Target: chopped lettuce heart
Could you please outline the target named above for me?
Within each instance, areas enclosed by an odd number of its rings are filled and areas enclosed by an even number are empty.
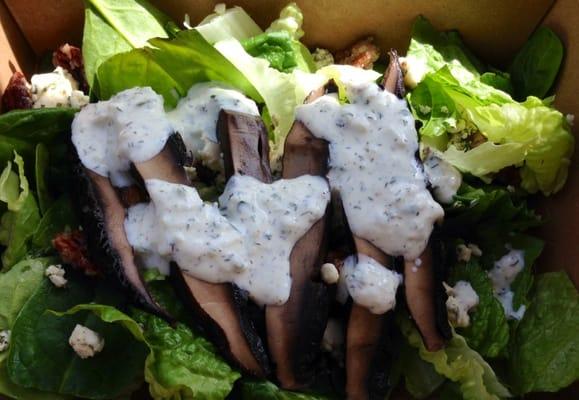
[[[422,142],[442,151],[442,157],[460,170],[490,181],[493,174],[507,167],[514,166],[520,168],[521,186],[530,193],[541,191],[545,196],[559,191],[566,180],[574,142],[568,123],[564,115],[539,99],[531,96],[521,103],[514,101],[509,94],[496,88],[510,88],[510,82],[503,73],[481,74],[482,70],[479,62],[466,50],[459,37],[452,33],[437,33],[424,18],[419,18],[415,24],[405,67],[407,76],[418,86],[407,96],[414,114],[422,124],[420,132]]]

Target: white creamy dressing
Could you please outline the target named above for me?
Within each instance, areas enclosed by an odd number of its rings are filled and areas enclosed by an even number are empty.
[[[336,95],[326,95],[309,104],[299,106],[296,110],[296,118],[303,122],[314,135],[329,142],[330,157],[328,177],[332,188],[340,193],[351,230],[354,234],[371,242],[387,254],[413,260],[421,254],[426,246],[435,222],[443,218],[444,212],[440,205],[434,201],[426,186],[426,178],[415,157],[418,147],[418,140],[414,122],[405,101],[371,83],[350,83],[345,86],[350,104],[340,104]]]
[[[239,92],[222,85],[211,83],[199,83],[190,88],[186,97],[182,98],[175,109],[168,113],[168,117],[172,121],[175,131],[180,133],[188,150],[207,167],[218,172],[223,172],[223,163],[220,146],[217,136],[216,129],[219,113],[223,109],[258,116],[259,112],[256,103]]]
[[[398,286],[402,283],[402,275],[381,265],[377,261],[370,257],[363,254],[359,254],[356,256],[350,256],[344,262],[343,273],[347,291],[352,297],[355,303],[364,307],[374,314],[382,314],[394,308],[396,304],[396,294]]]
[[[61,67],[57,67],[53,72],[41,74],[36,74],[31,77],[31,89],[33,104],[33,108],[66,107],[80,108],[89,103],[89,97],[79,90],[78,83],[69,72],[65,70]]]
[[[454,327],[468,327],[470,323],[469,311],[479,304],[479,297],[478,295],[469,282],[460,280],[452,287],[444,283],[443,282],[448,298],[446,302],[446,306],[448,311],[448,316]]]
[[[130,163],[142,162],[151,159],[163,149],[168,138],[174,132],[171,124],[167,118],[163,106],[163,98],[148,87],[125,90],[114,96],[109,100],[89,104],[76,115],[72,125],[72,141],[84,166],[102,176],[110,178],[113,185],[119,187],[128,186],[133,182],[129,174]]]
[[[146,180],[146,186],[151,198],[151,204],[133,206],[129,210],[125,225],[128,239],[137,253],[145,254],[156,253],[167,259],[173,260],[186,272],[200,279],[210,282],[232,282],[249,292],[251,298],[259,304],[284,304],[289,297],[291,286],[289,256],[296,242],[324,215],[330,196],[327,183],[322,177],[306,176],[267,184],[248,176],[235,175],[229,181],[217,205],[203,202],[194,188],[155,180]]]
[[[526,310],[526,306],[522,305],[516,310],[513,309],[513,302],[514,294],[511,289],[510,286],[525,266],[524,253],[522,250],[510,249],[508,253],[494,263],[494,267],[487,273],[492,283],[495,297],[500,301],[504,309],[506,315],[508,319],[514,319],[518,320],[522,319]]]
[[[432,187],[436,200],[444,204],[450,204],[457,192],[462,182],[462,175],[454,166],[438,157],[432,152],[432,151],[431,150],[423,161],[424,171]]]

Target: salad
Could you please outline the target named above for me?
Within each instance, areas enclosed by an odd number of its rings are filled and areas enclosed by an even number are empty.
[[[506,72],[487,65],[466,47],[457,31],[439,32],[425,17],[416,17],[406,54],[376,47],[370,36],[335,52],[303,45],[303,14],[295,3],[288,4],[269,27],[263,31],[242,8],[219,5],[200,24],[178,23],[144,0],[86,0],[83,46],[61,45],[52,55],[53,68],[28,78],[16,71],[3,94],[0,127],[1,268],[0,273],[0,396],[26,400],[151,398],[156,399],[384,399],[403,389],[414,398],[500,399],[561,390],[579,379],[579,296],[565,272],[535,273],[532,269],[545,244],[532,231],[544,221],[530,205],[534,198],[553,195],[564,187],[574,147],[572,117],[554,109],[552,89],[565,52],[561,41],[549,28],[539,28],[513,58]]]

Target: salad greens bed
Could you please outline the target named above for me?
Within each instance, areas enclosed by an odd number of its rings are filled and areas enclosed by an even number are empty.
[[[540,27],[515,57],[507,71],[499,71],[476,58],[465,46],[457,32],[437,32],[424,17],[417,18],[405,62],[409,105],[420,126],[420,141],[463,172],[465,181],[446,212],[441,234],[447,248],[454,249],[458,244],[477,243],[483,254],[466,262],[451,256],[449,285],[461,280],[469,281],[480,298],[468,328],[458,328],[445,349],[429,353],[404,310],[397,310],[398,327],[406,339],[395,374],[415,398],[424,398],[434,393],[441,398],[487,399],[517,396],[534,391],[556,391],[579,379],[579,295],[564,272],[535,274],[532,267],[544,244],[528,232],[543,222],[526,203],[527,196],[538,192],[547,196],[563,188],[574,146],[568,119],[552,107],[553,97],[548,97],[563,58],[563,46],[556,34]],[[146,274],[154,297],[182,322],[174,326],[129,304],[113,278],[88,276],[67,267],[67,287],[55,288],[44,275],[46,267],[59,262],[51,242],[55,235],[79,227],[69,195],[70,175],[66,146],[75,109],[56,108],[13,111],[0,116],[0,161],[5,167],[0,177],[2,267],[0,274],[0,330],[12,333],[8,349],[0,353],[0,395],[31,400],[86,398],[95,399],[127,398],[146,381],[153,399],[222,399],[234,390],[243,399],[312,399],[336,396],[328,391],[324,395],[293,393],[278,389],[273,383],[244,378],[217,355],[214,346],[187,326],[188,316],[162,275]],[[137,86],[150,86],[164,97],[166,106],[172,108],[194,83],[217,80],[233,86],[260,104],[270,135],[273,161],[281,155],[283,141],[293,122],[295,107],[328,77],[340,76],[335,67],[320,65],[301,42],[303,14],[295,4],[288,5],[265,32],[241,8],[218,9],[197,27],[181,27],[144,0],[86,0],[83,52],[86,75],[93,99],[107,99],[120,91]],[[486,272],[506,251],[505,244],[525,251],[525,268],[513,282],[514,308],[524,305],[527,309],[522,321],[507,319]],[[101,333],[107,345],[97,357],[81,360],[67,343],[75,324],[82,324]],[[505,181],[504,170],[512,172]]]

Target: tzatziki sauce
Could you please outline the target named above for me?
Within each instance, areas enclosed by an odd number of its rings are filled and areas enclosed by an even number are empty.
[[[454,166],[437,156],[432,151],[428,151],[426,156],[423,161],[424,171],[432,187],[435,199],[442,204],[448,204],[452,203],[453,199],[462,183],[462,175]]]
[[[514,310],[513,300],[514,294],[511,289],[511,285],[519,274],[525,267],[524,250],[509,249],[509,252],[494,263],[494,267],[487,273],[492,283],[494,295],[501,302],[507,318],[519,320],[523,318],[526,308],[523,304],[516,310]]]
[[[175,261],[183,271],[195,277],[212,283],[231,282],[248,291],[251,298],[259,305],[284,304],[290,296],[291,282],[289,257],[295,244],[325,213],[330,197],[328,183],[322,177],[304,176],[289,180],[279,180],[269,185],[249,176],[236,175],[229,180],[218,204],[203,202],[193,187],[156,180],[146,180],[146,186],[152,201],[147,205],[138,205],[130,208],[125,223],[128,240],[138,254],[158,253],[162,257]]]
[[[402,256],[407,260],[413,260],[420,256],[426,246],[435,222],[443,218],[443,209],[432,197],[426,186],[426,177],[416,157],[418,149],[418,139],[414,120],[407,108],[407,103],[373,83],[351,83],[346,85],[349,104],[340,104],[336,95],[324,95],[311,103],[299,106],[296,110],[296,118],[304,123],[314,136],[329,141],[329,179],[331,189],[339,191],[348,221],[353,234],[369,241],[388,255]]]
[[[173,133],[173,129],[165,114],[162,97],[154,92],[150,87],[127,89],[114,96],[110,100],[86,105],[75,117],[72,124],[72,140],[82,164],[90,170],[104,177],[109,177],[113,185],[119,187],[129,186],[133,181],[129,174],[130,163],[144,162],[152,158],[162,150],[169,136]]]
[[[355,303],[366,308],[374,314],[383,314],[395,307],[396,303],[396,294],[398,287],[402,282],[402,275],[382,265],[372,258],[363,254],[359,254],[356,256],[350,256],[344,262],[343,271],[346,287],[349,294]]]
[[[217,137],[216,128],[220,110],[234,111],[256,116],[260,115],[256,103],[239,92],[224,85],[213,83],[199,83],[190,88],[186,97],[182,98],[175,109],[168,113],[168,117],[172,122],[175,130],[181,135],[188,150],[207,167],[214,171],[223,172],[223,164],[219,142]]]

